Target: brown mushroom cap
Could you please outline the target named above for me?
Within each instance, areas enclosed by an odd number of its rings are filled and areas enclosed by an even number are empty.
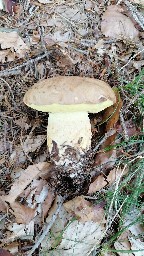
[[[91,113],[96,113],[114,104],[116,100],[114,92],[108,84],[100,80],[85,77],[69,76],[58,76],[53,78],[49,78],[41,81],[35,84],[27,91],[24,97],[24,103],[30,107],[37,110],[45,112],[68,112],[85,111]]]

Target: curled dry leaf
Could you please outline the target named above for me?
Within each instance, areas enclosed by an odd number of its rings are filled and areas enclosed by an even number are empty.
[[[13,203],[16,199],[23,191],[32,181],[34,178],[38,177],[38,175],[43,169],[44,168],[45,170],[47,163],[45,162],[34,165],[30,165],[26,170],[22,172],[19,178],[14,182],[8,195],[0,197],[4,201],[10,202],[8,203]]]
[[[10,49],[10,54],[14,52],[14,51],[16,52],[16,56],[20,58],[22,58],[24,57],[26,52],[28,51],[28,47],[27,46],[22,39],[18,34],[18,32],[13,30],[7,30],[6,32],[6,29],[2,30],[1,28],[0,33],[0,43],[1,49]],[[9,59],[9,54],[7,56]],[[4,59],[3,60],[4,62]]]
[[[108,6],[107,10],[105,12],[102,17],[101,28],[102,33],[107,37],[118,39],[122,39],[124,38],[126,39],[133,40],[137,38],[139,33],[137,29],[134,26],[133,22],[126,16],[121,13],[123,10],[120,6],[114,5],[110,5],[112,6]]]
[[[104,210],[100,204],[98,205],[91,205],[93,204],[86,200],[85,200],[83,196],[79,196],[65,203],[64,204],[65,209],[70,213],[75,215],[75,216],[79,218],[80,221],[84,222],[88,221],[92,221],[102,223],[106,222],[105,221],[104,214]]]
[[[10,204],[13,210],[13,212],[11,212],[15,215],[16,221],[17,223],[22,224],[29,224],[30,221],[34,218],[35,214],[35,209],[33,209],[24,205],[21,204],[17,202],[14,202]]]

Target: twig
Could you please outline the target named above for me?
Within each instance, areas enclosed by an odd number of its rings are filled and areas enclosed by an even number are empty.
[[[119,72],[125,68],[131,61],[131,60],[135,59],[136,55],[137,56],[144,51],[144,49],[143,49],[138,52],[128,60],[128,62],[117,71]]]
[[[129,1],[125,0],[124,1],[124,2],[129,10],[130,10],[131,13],[136,22],[140,25],[140,26],[144,31],[144,16],[137,10],[136,6],[133,6]]]
[[[41,235],[40,236],[35,244],[29,252],[27,256],[31,256],[34,252],[39,246],[45,237],[48,233],[55,221],[58,215],[63,203],[65,199],[65,197],[63,197],[59,203],[58,201],[58,205],[57,208],[55,212],[52,216],[51,220],[50,221],[44,228]]]
[[[111,136],[117,132],[113,129],[111,130],[109,130],[101,140],[96,146],[93,150],[93,152],[96,152],[101,145]]]
[[[140,92],[136,94],[134,98],[130,100],[130,103],[124,108],[123,112],[126,113],[126,112],[131,105],[133,105],[140,96],[143,95],[144,91],[143,89],[141,92],[140,90]]]
[[[17,66],[13,68],[2,71],[0,71],[0,77],[6,77],[12,75],[17,75],[21,73],[21,69],[26,66],[33,64],[33,63],[38,61],[48,56],[49,54],[48,52],[43,54],[42,55],[29,60],[20,65]]]
[[[120,111],[120,119],[122,128],[124,133],[124,137],[127,142],[129,139],[128,132],[127,134],[127,129],[125,123],[125,122],[122,111]]]

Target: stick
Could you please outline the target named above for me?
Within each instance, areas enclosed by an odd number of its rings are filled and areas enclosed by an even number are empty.
[[[113,129],[111,130],[109,130],[101,140],[96,146],[93,150],[93,152],[96,152],[101,145],[111,136],[117,132]]]
[[[2,71],[0,71],[0,77],[6,77],[12,75],[17,75],[21,73],[21,69],[26,66],[33,64],[33,63],[38,61],[48,56],[49,54],[48,52],[43,54],[42,55],[29,60],[20,65],[17,66],[13,68]]]
[[[52,216],[51,220],[50,221],[44,228],[41,235],[39,237],[37,241],[30,251],[29,252],[27,256],[31,256],[34,252],[39,246],[45,237],[48,233],[55,221],[58,215],[63,203],[65,199],[64,196],[59,203],[58,201],[58,205],[57,208],[55,212]]]

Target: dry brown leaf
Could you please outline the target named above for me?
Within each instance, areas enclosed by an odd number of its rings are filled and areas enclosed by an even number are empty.
[[[144,65],[144,60],[140,60],[138,61],[134,61],[132,62],[134,67],[135,68],[140,71],[141,71],[141,70]]]
[[[121,176],[122,178],[124,174],[125,175],[128,171],[129,170],[125,168],[125,169],[118,168],[116,169],[111,170],[108,176],[107,177],[108,185],[110,185],[116,181],[116,180],[121,179]]]
[[[40,148],[42,144],[43,144],[46,139],[46,136],[45,135],[41,135],[33,136],[30,135],[26,137],[28,138],[24,141],[22,147],[23,145],[23,150],[27,155],[29,152],[33,152]]]
[[[90,203],[89,201],[85,200],[83,196],[79,196],[75,198],[65,203],[64,202],[64,207],[69,213],[73,214],[77,217],[78,217],[80,221],[84,222],[89,221],[100,222],[104,223],[105,221],[104,214],[104,210],[100,204],[95,206]]]
[[[107,183],[105,179],[106,179],[102,174],[100,175],[96,178],[94,182],[91,183],[89,187],[88,194],[91,194],[96,192],[97,191],[98,191],[107,185]]]
[[[35,165],[30,165],[26,170],[21,173],[20,177],[16,180],[15,181],[10,190],[8,195],[0,197],[4,201],[10,202],[8,203],[13,203],[16,199],[23,191],[32,181],[34,178],[38,177],[38,175],[43,169],[48,164],[45,162],[40,163]]]
[[[131,40],[137,39],[139,33],[137,29],[134,26],[133,22],[126,16],[121,13],[123,10],[120,6],[116,5],[110,5],[112,6],[108,6],[107,10],[105,12],[102,17],[101,28],[102,33],[107,37],[118,39],[122,39],[123,38]]]
[[[27,155],[31,152],[33,152],[39,149],[46,139],[46,136],[44,135],[38,135],[36,136],[28,135],[26,140],[20,145],[17,146],[15,152],[14,150],[10,157],[12,161],[18,161],[16,162],[21,163],[25,162],[26,158]]]
[[[99,152],[96,157],[95,161],[95,165],[97,166],[102,165],[104,170],[110,169],[113,168],[113,167],[115,163],[117,158],[116,154],[116,150],[114,149],[112,150],[111,150],[104,152]]]
[[[26,52],[28,51],[28,47],[27,46],[22,39],[18,34],[18,32],[13,30],[14,31],[7,30],[7,32],[5,31],[0,31],[0,41],[1,49],[11,49],[12,53],[14,50],[19,58],[23,58],[24,57]]]
[[[12,212],[14,215],[16,219],[16,222],[19,224],[27,224],[34,218],[35,214],[35,212],[36,210],[21,204],[17,202],[14,202],[10,204],[13,210],[13,212]]]
[[[116,169],[114,169],[110,171],[109,175],[104,177],[102,174],[98,176],[95,180],[95,181],[90,184],[88,194],[91,194],[96,192],[103,188],[107,185],[111,185],[113,183],[118,179],[119,179],[128,172],[128,169],[125,168],[124,170],[120,168]]]
[[[4,212],[3,213],[7,212],[7,205],[3,200],[2,201],[0,197],[0,212]]]
[[[133,208],[131,212],[128,213],[125,217],[123,226],[120,228],[127,227],[127,228],[120,236],[114,244],[115,249],[120,250],[133,250],[132,252],[128,253],[126,253],[126,255],[135,256],[143,256],[144,254],[144,242],[138,238],[141,237],[144,233],[144,228],[141,223],[134,221],[138,218],[137,217],[141,215],[141,211],[135,208]],[[118,255],[123,256],[123,252],[119,252],[119,250],[117,253]]]
[[[61,207],[58,215],[53,225],[52,224],[51,232],[47,234],[47,235],[44,240],[43,240],[41,244],[41,245],[43,249],[48,251],[51,248],[55,248],[56,244],[59,244],[61,240],[61,235],[63,232],[65,228],[68,223],[73,217],[73,216],[68,213],[65,209],[63,205]],[[61,197],[57,196],[49,212],[46,222],[48,223],[50,222],[52,217],[56,210],[57,206],[57,204],[61,201]],[[52,237],[51,235],[52,233]]]
[[[22,131],[23,129],[28,130],[31,126],[32,125],[28,124],[28,118],[26,116],[22,116],[17,119],[15,121],[14,119],[14,123],[20,127],[21,127]]]

